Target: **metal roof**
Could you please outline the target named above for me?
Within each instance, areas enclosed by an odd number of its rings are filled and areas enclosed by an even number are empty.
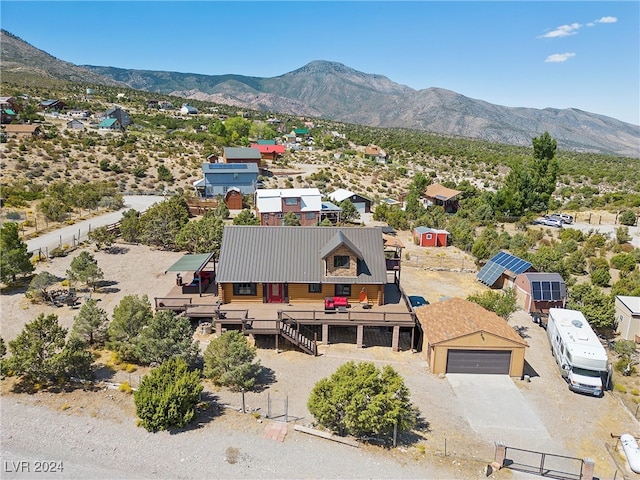
[[[383,242],[381,229],[377,227],[328,227],[246,226],[225,226],[218,265],[217,281],[221,283],[260,283],[264,282],[313,283],[334,283],[383,284],[387,283]],[[334,241],[339,231],[346,246],[349,241],[358,250],[363,259],[360,262],[359,274],[355,277],[326,277],[322,251]]]
[[[262,158],[259,150],[255,148],[239,147],[224,147],[224,157],[228,159],[254,159],[258,160]]]
[[[296,189],[260,189],[256,191],[256,207],[259,213],[277,213],[283,211],[282,202],[282,198],[300,198],[300,208],[299,212],[320,212],[322,208],[322,196],[318,188],[298,188]]]
[[[531,268],[532,264],[506,252],[502,251],[497,254],[487,262],[487,264],[478,272],[477,277],[479,281],[489,286],[493,286],[500,276],[507,270],[512,272],[515,274],[519,274],[524,272]]]
[[[184,255],[176,262],[165,271],[165,273],[170,271],[183,272],[193,271],[194,272],[198,272],[204,269],[208,263],[212,260],[214,253],[206,253],[204,254],[188,254]]]

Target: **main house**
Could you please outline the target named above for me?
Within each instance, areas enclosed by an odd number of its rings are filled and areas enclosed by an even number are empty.
[[[222,303],[245,302],[275,303],[312,302],[323,303],[326,296],[346,297],[350,303],[358,303],[361,291],[366,291],[369,299],[379,305],[384,304],[384,288],[387,281],[382,230],[376,227],[306,227],[225,226],[219,259],[217,277],[219,298]]]
[[[318,188],[299,188],[297,189],[259,189],[256,191],[255,204],[257,212],[257,217],[260,219],[261,225],[272,226],[283,225],[286,214],[292,211],[298,218],[301,226],[311,226],[316,225],[321,221],[322,203],[322,196]]]
[[[216,163],[202,163],[203,178],[193,183],[200,196],[207,197],[226,196],[230,190],[237,190],[240,194],[247,195],[251,195],[256,191],[256,187],[258,176],[258,167],[253,163],[240,163],[236,164]]]

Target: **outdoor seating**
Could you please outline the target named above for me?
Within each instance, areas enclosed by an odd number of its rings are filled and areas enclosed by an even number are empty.
[[[325,297],[324,308],[326,313],[336,312],[336,310],[342,313],[346,312],[349,305],[347,297],[333,296],[335,297]]]

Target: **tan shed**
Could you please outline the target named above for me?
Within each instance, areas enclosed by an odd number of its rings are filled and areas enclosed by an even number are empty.
[[[452,373],[503,374],[517,377],[522,376],[524,371],[525,349],[529,346],[505,320],[475,303],[458,298],[448,300],[416,308],[415,312],[423,332],[423,354],[433,374]]]

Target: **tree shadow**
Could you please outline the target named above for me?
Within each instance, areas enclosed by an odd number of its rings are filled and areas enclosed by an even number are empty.
[[[14,384],[11,389],[12,393],[31,394],[46,392],[52,394],[70,393],[77,390],[90,391],[98,391],[102,389],[92,380],[80,381],[69,381],[58,384],[43,384],[23,378],[19,378]]]
[[[105,252],[109,254],[113,254],[115,255],[128,253],[130,249],[125,247],[113,245],[106,249],[105,248]]]
[[[219,402],[219,397],[208,391],[204,390],[201,394],[200,400],[197,406],[195,418],[186,426],[179,428],[172,428],[168,429],[169,435],[174,435],[202,428],[216,418],[222,415],[223,409]]]
[[[526,326],[517,325],[513,327],[516,332],[522,339],[530,338],[530,335],[527,333],[530,327]]]
[[[267,367],[261,366],[262,370],[258,376],[253,391],[257,393],[264,392],[268,387],[276,382],[276,378],[275,371]]]

